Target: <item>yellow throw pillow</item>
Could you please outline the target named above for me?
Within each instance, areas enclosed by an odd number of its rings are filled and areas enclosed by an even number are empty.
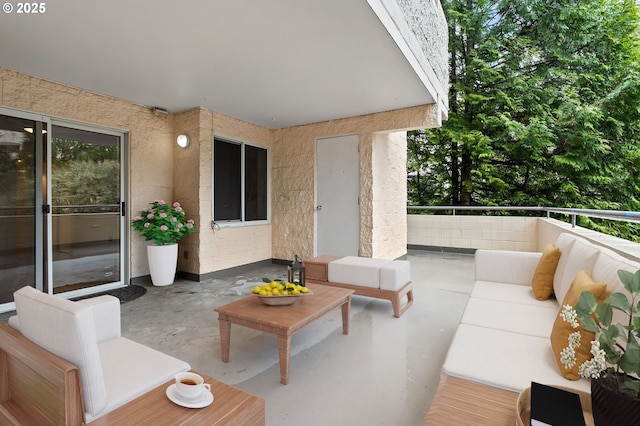
[[[590,352],[591,346],[591,341],[595,339],[595,333],[585,330],[581,326],[575,329],[558,315],[554,323],[550,337],[552,350],[561,374],[566,378],[570,380],[579,380],[581,377],[578,371],[581,364],[587,360],[593,358]],[[609,295],[606,284],[595,282],[588,271],[584,270],[576,275],[561,305],[561,310],[563,305],[568,305],[575,307],[579,299],[580,295],[583,291],[589,291],[593,293],[598,303],[603,302]],[[568,346],[568,337],[572,332],[580,331],[581,337],[580,346],[575,350],[576,354],[576,363],[572,368],[568,369],[560,362],[560,355],[562,350]]]
[[[548,299],[553,293],[553,281],[555,273],[561,254],[560,249],[553,244],[548,244],[544,250],[534,273],[532,280],[532,288],[535,298],[542,301]]]

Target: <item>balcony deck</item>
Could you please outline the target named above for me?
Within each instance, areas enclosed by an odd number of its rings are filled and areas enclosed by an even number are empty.
[[[473,255],[410,250],[407,257],[411,263],[415,297],[414,305],[400,318],[393,318],[390,302],[353,296],[350,335],[342,335],[340,311],[336,310],[296,334],[292,343],[290,381],[286,386],[280,384],[277,345],[275,336],[232,325],[230,363],[221,363],[217,316],[212,309],[246,294],[263,276],[285,278],[287,268],[276,265],[241,275],[199,283],[180,281],[169,287],[149,288],[145,296],[122,306],[122,328],[125,336],[185,360],[196,369],[266,400],[267,425],[422,425],[438,384],[441,365],[473,284]]]
[[[214,308],[243,296],[263,277],[285,278],[286,267],[275,265],[252,270],[244,274],[197,283],[183,280],[166,287],[147,287],[147,293],[140,298],[122,305],[122,331],[124,336],[187,361],[197,370],[265,399],[267,425],[422,425],[438,384],[441,365],[473,285],[474,271],[474,255],[417,250],[410,250],[407,257],[411,263],[415,302],[400,318],[394,318],[389,301],[353,296],[350,335],[342,335],[340,310],[335,310],[295,335],[292,342],[290,380],[287,386],[280,384],[276,336],[232,325],[230,363],[222,363],[217,318]],[[8,314],[0,315],[0,321],[6,321]]]

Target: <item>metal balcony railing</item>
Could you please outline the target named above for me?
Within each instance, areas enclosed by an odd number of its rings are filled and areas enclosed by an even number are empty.
[[[459,206],[407,206],[407,211],[451,211],[454,216],[456,212],[465,211],[533,211],[538,212],[549,217],[554,214],[570,215],[572,227],[576,227],[576,220],[577,216],[581,216],[635,223],[640,223],[640,212],[608,210],[584,209],[547,207],[527,206]]]

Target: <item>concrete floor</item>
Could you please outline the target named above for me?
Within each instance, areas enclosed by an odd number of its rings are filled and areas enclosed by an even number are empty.
[[[408,253],[414,285],[414,303],[401,318],[393,317],[390,302],[356,296],[352,300],[350,334],[342,335],[340,309],[335,310],[296,334],[292,342],[289,385],[280,384],[276,336],[232,325],[230,362],[221,363],[217,315],[212,309],[244,296],[262,277],[281,278],[286,277],[286,267],[275,265],[250,271],[244,274],[202,282],[178,281],[167,287],[148,287],[147,294],[122,306],[122,332],[124,336],[189,362],[192,368],[265,399],[267,426],[356,425],[422,425],[439,380],[440,370],[448,347],[472,288],[474,277],[474,259],[472,255],[412,250]]]

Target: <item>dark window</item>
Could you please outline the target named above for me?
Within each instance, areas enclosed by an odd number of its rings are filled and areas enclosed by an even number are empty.
[[[214,221],[250,221],[267,220],[268,215],[267,150],[262,148],[215,138],[214,143],[214,159],[213,163],[214,187],[213,201],[214,205]]]

